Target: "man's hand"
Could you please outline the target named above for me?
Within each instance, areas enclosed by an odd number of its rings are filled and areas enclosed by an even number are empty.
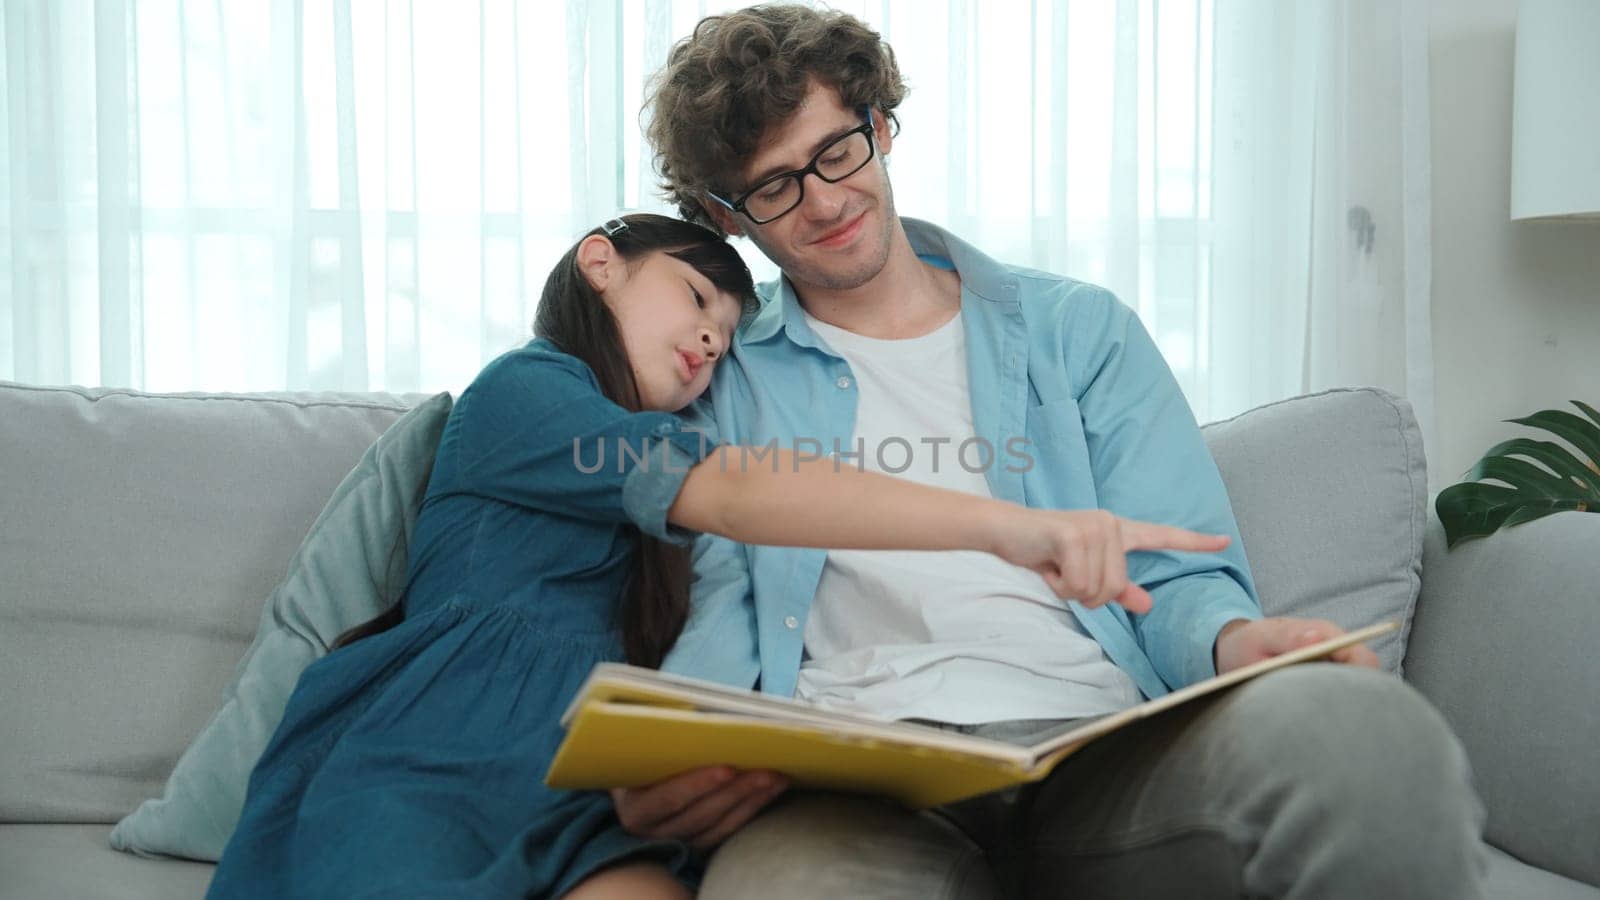
[[[689,771],[649,786],[611,790],[621,824],[631,834],[642,838],[682,840],[698,850],[710,850],[732,835],[788,787],[788,780],[776,772],[762,771],[739,772],[723,767],[709,767]]]
[[[1214,663],[1219,674],[1308,645],[1344,634],[1345,630],[1336,624],[1323,620],[1291,618],[1267,618],[1259,620],[1235,620],[1226,624],[1219,633],[1214,646]],[[1379,660],[1375,653],[1363,645],[1357,644],[1342,649],[1329,656],[1332,661],[1371,668],[1379,668]]]

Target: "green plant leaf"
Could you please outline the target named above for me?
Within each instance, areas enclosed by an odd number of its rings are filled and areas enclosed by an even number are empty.
[[[1468,473],[1468,478],[1476,480],[1491,479],[1502,481],[1509,485],[1535,497],[1582,500],[1590,498],[1591,493],[1526,461],[1508,456],[1485,456]],[[1594,494],[1593,499],[1600,500],[1600,494]]]
[[[1469,538],[1487,536],[1500,528],[1516,507],[1514,502],[1517,492],[1514,488],[1474,482],[1464,482],[1444,489],[1436,498],[1436,511],[1446,533],[1447,545],[1452,548],[1461,541]]]
[[[1506,456],[1524,456],[1541,463],[1557,477],[1573,483],[1583,490],[1595,490],[1600,480],[1584,463],[1564,447],[1553,442],[1517,438],[1497,444],[1484,454],[1484,458]]]
[[[1600,471],[1600,423],[1595,423],[1573,414],[1558,410],[1544,410],[1527,417],[1507,421],[1547,430],[1565,440],[1586,456],[1596,471]]]
[[[1580,401],[1571,401],[1588,419],[1560,410],[1544,410],[1511,422],[1547,431],[1567,442],[1588,460],[1555,442],[1517,438],[1494,445],[1466,474],[1466,480],[1440,492],[1435,506],[1445,530],[1448,546],[1555,513],[1565,511],[1600,511],[1600,412]]]
[[[1555,512],[1568,511],[1585,511],[1596,508],[1593,504],[1578,500],[1553,500],[1543,502],[1530,502],[1515,508],[1502,524],[1502,527],[1508,527],[1536,519]]]
[[[1600,413],[1596,409],[1581,401],[1573,400],[1572,403],[1585,413],[1588,418],[1594,422],[1597,427],[1600,427]]]

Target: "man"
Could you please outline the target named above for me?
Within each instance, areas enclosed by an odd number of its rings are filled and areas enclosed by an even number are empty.
[[[684,216],[752,241],[784,271],[715,380],[706,412],[723,442],[835,453],[841,462],[1041,507],[1084,509],[1235,537],[1222,553],[1136,552],[1110,566],[1086,557],[1086,581],[1105,597],[1146,589],[1154,607],[1060,605],[1038,577],[981,554],[866,553],[741,546],[705,537],[695,547],[694,613],[663,668],[849,710],[1018,742],[1340,632],[1331,622],[1262,618],[1225,491],[1176,382],[1134,313],[1097,287],[1000,264],[938,227],[897,216],[887,168],[904,87],[887,45],[847,14],[772,5],[704,19],[653,83],[651,137],[665,185]],[[1436,713],[1400,680],[1376,673],[1371,651],[1352,647],[1337,662],[1292,668],[1118,732],[1069,759],[1042,783],[918,814],[866,797],[794,794],[775,773],[699,770],[650,787],[613,793],[628,829],[717,849],[704,882],[705,897],[1164,896],[1477,896],[1483,867],[1482,816],[1462,751]]]

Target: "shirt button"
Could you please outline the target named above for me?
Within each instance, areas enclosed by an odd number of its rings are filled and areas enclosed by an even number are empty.
[[[840,390],[848,389],[851,385],[851,379],[847,376],[840,376],[836,381],[836,385]]]
[[[792,630],[798,628],[798,621],[796,617],[792,616],[789,616],[784,619],[784,623],[787,628]]]

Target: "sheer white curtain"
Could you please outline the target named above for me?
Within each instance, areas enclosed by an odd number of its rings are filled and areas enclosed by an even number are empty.
[[[1136,310],[1161,347],[1201,421],[1229,416],[1259,404],[1326,387],[1371,383],[1410,397],[1431,437],[1431,381],[1426,6],[1412,0],[1130,0],[1007,4],[957,0],[903,17],[879,17],[914,85],[891,162],[901,212],[941,221],[1000,258],[1106,285]]]
[[[546,270],[575,235],[621,208],[661,209],[637,119],[644,80],[701,15],[736,5],[690,0],[524,3],[507,0],[4,0],[4,106],[0,120],[0,379],[132,386],[155,390],[459,390],[486,360],[526,337]],[[1136,308],[1162,347],[1202,421],[1326,385],[1376,384],[1409,396],[1429,421],[1427,89],[1424,0],[947,0],[840,3],[889,38],[912,88],[890,164],[901,212],[941,222],[1002,259],[1105,284]],[[758,274],[773,268],[741,241]]]

